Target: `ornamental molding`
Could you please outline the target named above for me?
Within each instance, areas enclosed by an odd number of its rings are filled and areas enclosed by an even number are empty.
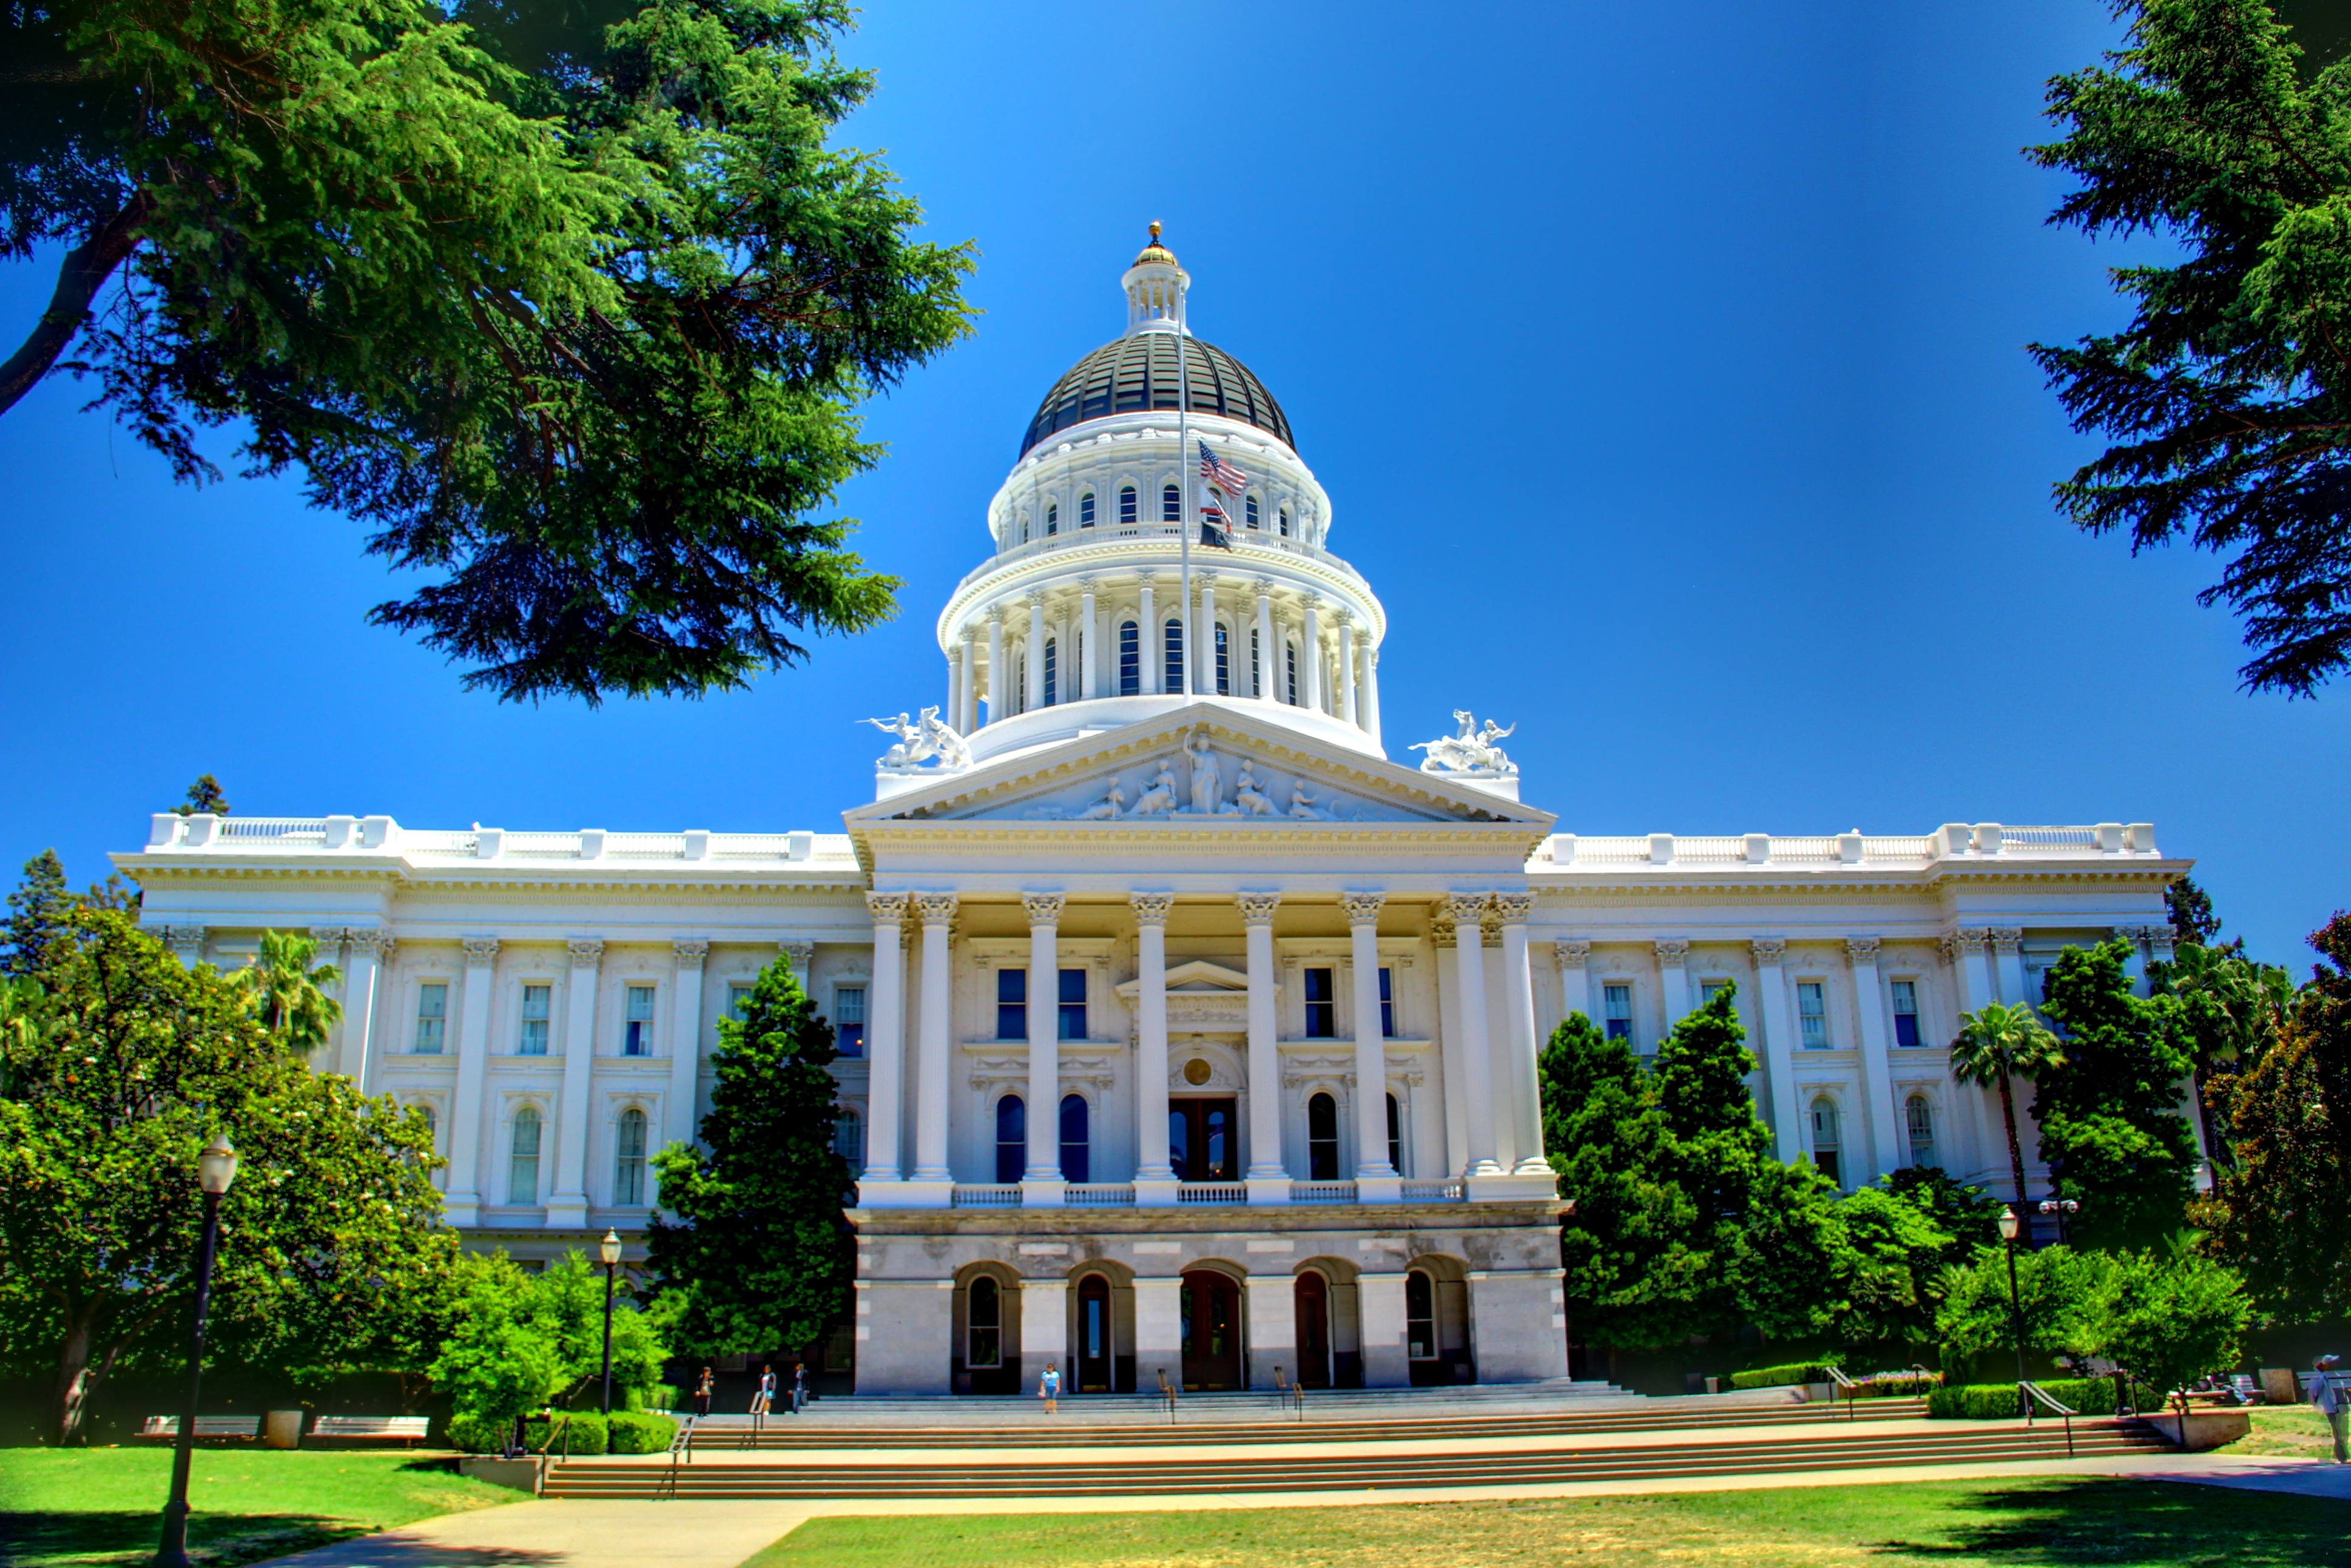
[[[1148,892],[1130,893],[1130,905],[1139,924],[1165,926],[1175,899],[1174,893]]]
[[[1559,970],[1582,969],[1587,967],[1591,955],[1592,942],[1581,939],[1565,939],[1554,941],[1554,965]]]
[[[1450,915],[1458,928],[1464,925],[1475,927],[1481,925],[1483,914],[1492,894],[1485,893],[1454,893],[1446,895],[1441,905]]]
[[[2013,956],[2021,952],[2023,934],[2022,927],[2010,926],[1990,928],[1990,936],[1996,953],[2001,956]]]
[[[571,937],[566,942],[571,966],[576,969],[594,969],[600,964],[605,949],[605,942],[601,938]]]
[[[501,939],[494,936],[463,937],[461,945],[465,962],[470,967],[494,964],[501,948]]]
[[[672,943],[674,959],[678,969],[686,972],[699,971],[703,967],[708,955],[709,944],[704,940],[678,939]]]
[[[959,896],[956,892],[920,892],[914,895],[921,922],[926,926],[944,925],[953,920],[959,906]]]
[[[1785,960],[1788,944],[1784,938],[1754,938],[1750,944],[1754,961],[1759,967],[1776,967],[1782,965]]]
[[[1278,891],[1269,892],[1243,892],[1235,895],[1244,921],[1245,928],[1270,927],[1283,895]]]
[[[1435,947],[1440,950],[1452,950],[1458,946],[1458,926],[1449,915],[1438,915],[1432,917],[1430,924],[1430,937]]]
[[[1537,899],[1532,893],[1497,893],[1494,896],[1494,905],[1503,925],[1526,924],[1531,914]]]
[[[308,928],[308,934],[319,952],[324,953],[329,949],[340,947],[346,940],[348,934],[347,928],[340,926],[315,926]]]
[[[1367,925],[1376,926],[1378,916],[1385,903],[1387,894],[1378,892],[1342,893],[1340,903],[1344,911],[1350,927]]]
[[[183,959],[200,953],[208,930],[204,925],[169,925],[162,928],[162,938]]]
[[[362,954],[371,956],[380,963],[388,962],[396,949],[396,942],[390,930],[381,927],[349,928],[346,936],[355,956]]]
[[[1030,892],[1020,894],[1028,924],[1032,927],[1042,926],[1058,927],[1067,904],[1066,894],[1057,892],[1042,893]]]
[[[867,892],[864,902],[876,926],[884,925],[896,926],[904,923],[911,900],[906,893]]]
[[[811,941],[795,940],[778,943],[778,947],[795,971],[804,977],[811,973],[816,944]]]
[[[1687,939],[1660,939],[1654,943],[1655,953],[1660,965],[1668,967],[1686,967],[1691,945]]]
[[[1845,948],[1848,957],[1857,964],[1876,964],[1880,951],[1881,942],[1877,936],[1855,936],[1847,938]]]

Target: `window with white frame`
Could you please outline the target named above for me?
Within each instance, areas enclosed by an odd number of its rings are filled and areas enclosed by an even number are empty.
[[[1252,530],[1260,528],[1259,500],[1255,495],[1249,495],[1245,500],[1245,516],[1247,528]]]
[[[1048,538],[1058,535],[1058,505],[1050,503],[1047,508],[1045,532]]]
[[[1086,491],[1081,496],[1079,507],[1081,528],[1092,528],[1095,524],[1095,497],[1093,492]]]
[[[418,1054],[442,1054],[444,1043],[448,987],[445,982],[428,982],[420,985],[416,1032],[413,1050]]]
[[[1895,1044],[1899,1047],[1913,1048],[1922,1045],[1923,1038],[1919,1019],[1916,980],[1896,979],[1890,982],[1891,1001],[1894,1022]]]
[[[1305,1036],[1311,1039],[1336,1038],[1334,969],[1327,967],[1311,967],[1303,970]]]
[[[1823,1050],[1830,1047],[1823,981],[1801,981],[1797,984],[1798,1006],[1802,1042],[1804,1049]]]
[[[1003,967],[997,970],[996,1039],[1007,1040],[1028,1039],[1028,976],[1025,968]]]
[[[835,988],[834,1025],[837,1052],[844,1059],[861,1059],[864,1053],[867,993],[864,986],[840,986]]]
[[[1289,538],[1291,533],[1290,513],[1286,506],[1279,510],[1279,532],[1280,537]]]
[[[1058,971],[1057,1018],[1057,1038],[1065,1040],[1081,1040],[1088,1038],[1087,992],[1087,970],[1082,967],[1067,967]]]
[[[1603,986],[1604,1029],[1607,1039],[1625,1041],[1630,1044],[1635,1042],[1633,1000],[1633,988],[1629,982],[1609,982]]]
[[[1231,695],[1230,666],[1228,627],[1219,622],[1214,629],[1215,656],[1215,683],[1217,695]]]
[[[1381,1030],[1384,1038],[1395,1038],[1397,1033],[1393,968],[1383,967],[1378,969],[1381,1020]]]
[[[726,1017],[741,1022],[747,1016],[749,1003],[755,988],[753,983],[729,983],[727,988]]]
[[[1059,1122],[1060,1168],[1064,1181],[1083,1185],[1090,1180],[1090,1106],[1082,1095],[1072,1093],[1064,1096],[1060,1106]]]
[[[1294,643],[1285,645],[1287,701],[1290,706],[1300,706],[1298,671],[1298,649]]]
[[[541,1132],[541,1117],[537,1108],[527,1104],[517,1109],[511,1123],[507,1192],[507,1203],[525,1207],[538,1204]]]
[[[1704,979],[1700,984],[1700,1002],[1702,1006],[1712,1003],[1716,997],[1730,987],[1731,982],[1724,978]]]
[[[527,1056],[546,1056],[549,1052],[552,984],[525,984],[523,989],[517,1053]]]
[[[1813,1163],[1822,1175],[1829,1180],[1841,1186],[1839,1112],[1834,1101],[1823,1094],[1814,1098],[1810,1108]]]
[[[862,1168],[864,1155],[863,1120],[858,1111],[847,1105],[839,1106],[832,1143],[832,1151],[850,1163],[852,1174]]]
[[[1249,664],[1250,695],[1262,698],[1264,692],[1259,632],[1255,626],[1249,631]]]
[[[1129,620],[1121,623],[1119,637],[1119,693],[1123,695],[1138,695],[1141,657],[1138,622]]]
[[[1174,483],[1163,486],[1163,522],[1180,523],[1182,519],[1182,498],[1180,489]]]
[[[1317,1092],[1309,1097],[1307,1108],[1309,1180],[1331,1181],[1339,1179],[1339,1136],[1336,1101],[1329,1092]]]
[[[644,1201],[647,1134],[647,1117],[643,1110],[631,1106],[621,1113],[616,1127],[613,1202],[619,1207],[641,1207]]]
[[[1906,1098],[1905,1117],[1910,1164],[1915,1166],[1930,1166],[1936,1165],[1935,1132],[1932,1107],[1922,1094],[1914,1093]]]
[[[1132,526],[1138,521],[1138,500],[1136,489],[1131,486],[1122,487],[1119,493],[1119,521],[1122,525]]]
[[[1059,663],[1058,638],[1050,637],[1045,640],[1043,649],[1042,705],[1046,706],[1056,706],[1058,699],[1057,678]]]
[[[623,1032],[622,1055],[634,1057],[650,1056],[653,1052],[653,1043],[655,990],[653,985],[632,985],[625,987]]]
[[[1185,691],[1183,627],[1180,618],[1171,617],[1164,624],[1164,692],[1169,695],[1180,695]]]

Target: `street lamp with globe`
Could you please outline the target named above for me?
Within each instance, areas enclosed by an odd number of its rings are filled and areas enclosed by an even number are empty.
[[[188,1388],[177,1431],[170,1497],[164,1513],[162,1539],[157,1560],[160,1568],[188,1568],[186,1542],[193,1445],[199,1401],[208,1297],[216,1252],[219,1207],[237,1171],[238,1156],[225,1135],[216,1134],[198,1156],[199,1185],[203,1195],[203,1227],[198,1256]]]
[[[603,1333],[603,1384],[602,1412],[609,1417],[611,1408],[611,1334],[616,1269],[622,1257],[622,1244],[615,1229],[609,1229],[600,1244],[600,1254],[607,1273]]]
[[[2016,1346],[2019,1414],[2024,1416],[2027,1396],[2022,1388],[2026,1380],[2024,1347],[2024,1330],[2015,1257],[2016,1243],[2023,1225],[2013,1206],[2005,1206],[1997,1223],[2007,1258],[2011,1302],[2012,1330]]]
[[[2057,1219],[2060,1243],[2064,1244],[2067,1239],[2067,1218],[2079,1211],[2079,1201],[2068,1198],[2052,1198],[2042,1201],[2038,1206],[2040,1213],[2054,1216]]]

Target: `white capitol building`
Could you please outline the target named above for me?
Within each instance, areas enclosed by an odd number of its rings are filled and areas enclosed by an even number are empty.
[[[1271,1386],[1280,1368],[1311,1385],[1535,1380],[1567,1370],[1554,1181],[1541,1147],[1535,1051],[1569,1009],[1647,1051],[1716,985],[1732,981],[1761,1065],[1753,1089],[1783,1158],[1805,1153],[1848,1188],[1914,1162],[2006,1188],[1997,1103],[1950,1080],[1945,1051],[1963,1009],[2032,997],[2058,949],[2125,933],[2168,957],[2163,887],[2189,865],[2159,853],[2149,824],[1949,824],[1917,835],[1580,837],[1520,796],[1517,769],[1468,719],[1424,762],[1389,759],[1377,693],[1384,608],[1330,543],[1334,514],[1274,398],[1249,371],[1182,326],[1186,276],[1155,235],[1124,277],[1127,328],[1051,388],[986,516],[994,552],[956,588],[937,623],[947,687],[935,716],[912,720],[841,834],[413,830],[381,816],[264,819],[156,816],[149,845],[115,860],[144,889],[143,914],[189,962],[244,963],[265,929],[309,931],[345,975],[331,1066],[433,1115],[452,1221],[474,1241],[532,1259],[642,1228],[657,1199],[647,1155],[695,1134],[721,1014],[781,948],[841,1034],[842,1145],[859,1168],[855,1320],[825,1352],[869,1394],[1006,1391],[1058,1361],[1076,1388]],[[1189,441],[1245,475],[1228,549],[1186,544],[1184,518],[1207,498]]]

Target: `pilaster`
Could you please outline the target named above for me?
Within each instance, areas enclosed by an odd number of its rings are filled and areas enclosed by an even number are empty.
[[[1021,1184],[1023,1207],[1050,1208],[1063,1207],[1066,1189],[1060,1164],[1059,1111],[1058,925],[1067,901],[1061,893],[1029,893],[1021,895],[1029,931],[1029,959],[1027,971],[1028,1080],[1027,1163]]]
[[[1168,1137],[1168,1053],[1165,979],[1165,925],[1175,899],[1171,892],[1134,892],[1129,901],[1137,924],[1137,1100],[1139,1166],[1134,1178],[1138,1207],[1176,1207],[1178,1184],[1170,1162]],[[1136,1282],[1138,1324],[1143,1312],[1142,1281]],[[1167,1307],[1172,1318],[1175,1309],[1172,1281]],[[1138,1369],[1144,1364],[1138,1349]]]
[[[700,1061],[702,1058],[702,1010],[705,971],[709,944],[701,939],[676,939],[672,942],[674,981],[673,986],[670,1075],[664,1103],[663,1144],[692,1144],[695,1138]],[[659,1204],[657,1170],[653,1173],[655,1186],[653,1203]]]
[[[589,1200],[586,1177],[590,1084],[594,1052],[596,1004],[601,957],[606,945],[601,938],[575,937],[568,942],[570,973],[565,1009],[563,1072],[560,1094],[556,1181],[547,1205],[546,1225],[550,1230],[585,1228]]]
[[[450,1112],[449,1189],[444,1203],[444,1216],[452,1226],[465,1227],[476,1224],[483,1201],[480,1175],[486,1077],[496,959],[501,944],[496,936],[483,936],[462,938],[465,967],[456,1037],[453,1044],[456,1056],[456,1083]]]
[[[1750,945],[1757,968],[1761,1021],[1764,1027],[1764,1060],[1776,1157],[1792,1164],[1802,1151],[1801,1125],[1792,1071],[1792,1046],[1797,1034],[1783,971],[1786,944],[1783,938],[1757,938]]]
[[[1245,1176],[1250,1204],[1287,1204],[1290,1198],[1290,1177],[1284,1156],[1281,1094],[1275,989],[1277,974],[1272,929],[1280,893],[1243,892],[1236,896],[1244,921],[1248,980],[1248,1079],[1249,1092],[1250,1159]]]

